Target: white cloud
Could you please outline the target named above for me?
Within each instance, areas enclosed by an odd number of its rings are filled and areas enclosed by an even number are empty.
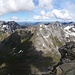
[[[52,12],[55,17],[59,19],[66,20],[72,20],[72,18],[68,12],[68,11],[64,9],[60,10],[54,9]]]
[[[74,11],[75,7],[75,0],[61,0],[63,1],[59,0],[53,0],[54,6],[56,8],[62,9],[60,8],[65,9],[66,9],[72,17],[74,21],[75,19],[75,9]]]
[[[36,20],[43,20],[50,19],[52,17],[52,13],[50,12],[46,12],[43,10],[41,11],[40,11],[39,15],[35,15],[32,17]]]
[[[52,14],[52,12],[48,11],[50,12],[47,12],[43,10],[40,12],[41,17],[42,16],[50,17],[54,16]]]
[[[18,17],[14,16],[10,18],[12,19],[10,20],[15,20],[13,21],[17,20],[20,20]]]
[[[47,16],[42,16],[42,20],[43,19],[47,20],[45,19],[51,19]]]
[[[52,10],[50,9],[54,9],[53,8],[52,0],[39,0],[39,5],[37,5],[41,8],[48,9]]]
[[[60,3],[60,5],[61,7],[66,9],[69,10],[73,11],[75,8],[75,1],[73,0],[74,1],[69,0],[65,0],[63,5],[63,2]]]
[[[46,12],[43,10],[39,13],[44,16],[45,14],[46,16]]]
[[[35,15],[33,16],[34,20],[46,20],[50,18],[46,16],[37,15]]]
[[[61,7],[64,8],[69,11],[69,12],[73,18],[74,20],[75,18],[75,9],[74,11],[75,7],[75,3],[74,0],[73,1],[69,0],[67,0],[64,2],[64,6],[61,2]]]
[[[20,11],[29,11],[34,9],[35,7],[33,1],[34,0],[6,0],[8,1],[4,0],[0,0],[0,15],[2,15],[6,13]]]
[[[41,18],[41,16],[39,15],[35,15],[33,16],[34,20],[40,20]]]

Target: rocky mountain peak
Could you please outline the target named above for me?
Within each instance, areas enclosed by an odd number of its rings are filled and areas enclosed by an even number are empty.
[[[6,22],[4,21],[0,21],[0,31],[6,32],[13,31],[17,29],[20,29],[21,27],[19,24],[14,21],[10,21]]]

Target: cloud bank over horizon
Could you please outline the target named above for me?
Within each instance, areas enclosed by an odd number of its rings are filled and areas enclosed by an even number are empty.
[[[20,13],[23,15],[28,19],[39,20],[49,20],[53,18],[61,20],[66,20],[64,21],[68,20],[66,21],[70,20],[71,21],[75,19],[75,13],[74,15],[75,11],[74,8],[75,10],[75,1],[73,0],[74,1],[70,0],[66,1],[64,0],[60,1],[62,0],[6,0],[8,1],[4,0],[0,0],[0,16],[8,14],[17,13],[22,11],[27,13],[22,13],[24,14]],[[10,18],[13,20],[21,20],[17,18],[19,17],[20,16],[21,18],[21,15],[18,15],[18,17],[16,15],[12,15]],[[30,15],[32,16],[29,16]]]

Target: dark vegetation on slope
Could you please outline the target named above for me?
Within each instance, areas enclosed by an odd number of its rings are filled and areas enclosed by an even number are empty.
[[[52,68],[48,68],[50,64],[52,66],[53,63],[51,58],[49,57],[43,57],[42,55],[43,53],[41,51],[39,52],[36,51],[35,48],[30,40],[30,38],[31,38],[33,34],[31,34],[29,38],[28,38],[24,41],[21,43],[21,36],[17,34],[19,33],[17,32],[15,32],[1,42],[0,45],[0,64],[2,65],[4,62],[5,66],[0,68],[0,75],[9,75],[7,74],[14,75],[28,75],[32,73],[31,71],[31,67],[35,67],[34,66],[38,68],[39,71],[47,71],[49,73],[50,70],[52,70]],[[33,71],[35,71],[35,75],[38,73],[36,69],[34,70],[34,68],[32,68],[32,72]]]

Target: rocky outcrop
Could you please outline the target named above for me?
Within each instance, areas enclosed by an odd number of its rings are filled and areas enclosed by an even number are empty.
[[[61,69],[62,70],[62,74],[61,75],[74,75],[75,73],[75,42],[68,42],[68,43],[60,48],[59,49],[60,52],[62,57],[61,58],[60,63],[62,64],[59,64],[59,69],[57,66],[57,69],[58,73],[61,73]],[[59,75],[61,74],[59,74],[57,74]]]
[[[60,52],[62,56],[62,58],[67,58],[68,59],[69,57],[69,60],[74,60],[75,58],[75,42],[68,42],[68,43],[60,48],[59,49]]]

